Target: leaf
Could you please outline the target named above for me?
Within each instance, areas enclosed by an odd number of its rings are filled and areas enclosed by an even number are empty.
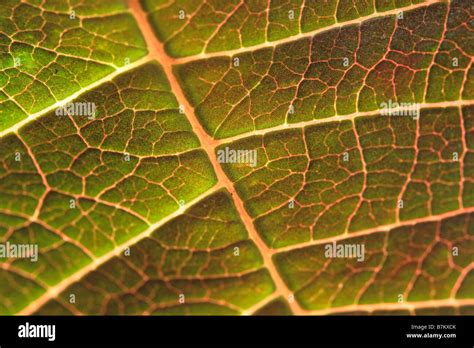
[[[127,61],[132,62],[145,55],[147,50],[137,25],[121,1],[112,0],[100,5],[94,5],[90,2],[72,7],[58,3],[49,3],[40,8],[34,1],[18,3],[14,0],[8,0],[0,5],[0,55],[2,63],[0,71],[0,84],[2,89],[0,95],[0,131],[5,129],[24,119],[29,115],[38,112],[86,88],[91,84],[125,65]]]
[[[449,315],[474,314],[474,162],[473,7],[465,1],[269,1],[139,0],[98,2],[87,0],[66,6],[55,2],[3,1],[0,10],[0,314],[234,315],[239,314],[274,315],[308,314]],[[36,262],[34,251],[14,256],[12,246],[39,247]]]
[[[472,107],[464,109],[463,115],[458,108],[426,109],[421,112],[418,122],[409,117],[400,118],[381,116],[357,117],[354,122],[344,121],[311,126],[301,129],[284,130],[244,139],[221,146],[258,152],[258,164],[255,168],[243,167],[239,164],[223,164],[225,170],[233,181],[251,216],[255,218],[256,228],[267,244],[275,248],[357,231],[373,229],[381,226],[459,210],[471,194],[470,190],[461,192],[461,167],[469,161],[461,163],[452,159],[453,153],[462,153],[462,119],[469,121],[472,117]],[[294,207],[289,208],[289,199],[294,201]]]
[[[380,109],[381,103],[413,103],[440,102],[471,98],[472,87],[463,91],[461,87],[465,74],[472,74],[471,49],[466,40],[458,41],[459,36],[468,35],[458,28],[450,28],[466,16],[462,2],[454,2],[450,10],[443,2],[405,12],[402,20],[394,15],[376,18],[356,24],[339,27],[308,37],[292,40],[276,46],[237,54],[232,57],[220,57],[190,62],[175,68],[190,101],[195,106],[197,115],[207,131],[217,138],[226,138],[262,129],[330,117],[366,113]],[[442,29],[448,14],[447,30]],[[451,64],[456,57],[456,68]],[[235,66],[235,59],[239,60],[239,65]]]
[[[252,1],[240,2],[235,0],[222,2],[216,1],[189,1],[179,0],[167,2],[152,0],[143,0],[143,7],[149,14],[150,21],[157,35],[165,46],[170,55],[177,57],[195,55],[203,52],[207,53],[238,49],[274,41],[332,25],[373,15],[377,12],[382,12],[396,9],[393,1],[376,1],[375,8],[373,2],[365,0],[347,1],[304,1],[300,0],[288,1],[271,1],[269,9],[266,1]],[[418,0],[412,1],[397,1],[401,7],[422,2]]]
[[[439,301],[438,305],[443,305],[443,299],[453,298],[462,299],[472,296],[469,286],[466,282],[457,283],[461,270],[467,268],[472,262],[473,245],[472,240],[473,225],[472,214],[464,214],[436,221],[424,222],[395,228],[375,234],[366,234],[356,237],[337,241],[345,246],[361,244],[367,247],[363,263],[358,259],[350,261],[334,258],[329,261],[324,257],[326,248],[323,243],[312,246],[277,254],[275,260],[284,278],[305,308],[323,311],[336,306],[338,312],[350,309],[370,310],[383,309],[396,309],[400,301],[418,304],[421,308],[430,306],[430,301]],[[449,245],[455,245],[462,249],[461,254],[467,257],[451,259]],[[444,305],[449,305],[450,300],[446,300]]]
[[[262,268],[262,259],[254,243],[248,239],[248,235],[233,205],[228,193],[220,191],[206,198],[185,212],[130,248],[129,256],[118,256],[107,262],[97,271],[93,271],[78,283],[73,285],[63,293],[64,297],[58,301],[47,303],[39,312],[40,314],[59,313],[64,314],[75,313],[98,314],[97,309],[102,306],[101,314],[206,314],[212,312],[218,314],[234,314],[270,294],[275,289],[267,271]],[[79,310],[61,306],[61,302],[68,302],[69,294],[76,294]],[[182,304],[175,302],[179,295],[183,296]],[[114,296],[109,300],[105,299],[109,296]]]

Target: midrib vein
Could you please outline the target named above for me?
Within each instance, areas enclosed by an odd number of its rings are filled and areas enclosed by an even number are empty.
[[[219,56],[230,56],[241,53],[254,51],[260,48],[270,47],[307,37],[311,37],[319,33],[375,18],[396,14],[402,11],[407,11],[439,2],[447,2],[443,0],[433,0],[385,12],[375,12],[370,15],[349,21],[336,23],[330,26],[312,31],[295,35],[279,40],[233,50],[203,54],[182,58],[172,58],[166,54],[162,44],[156,38],[143,10],[137,0],[128,0],[129,8],[136,20],[150,52],[147,56],[120,68],[60,101],[42,110],[30,115],[13,126],[0,132],[0,137],[13,133],[17,133],[19,129],[30,122],[67,103],[124,73],[134,69],[155,59],[159,61],[163,67],[174,94],[180,104],[184,106],[187,117],[199,139],[202,147],[206,152],[215,170],[219,183],[209,190],[188,202],[182,207],[156,223],[149,226],[146,230],[100,257],[95,259],[89,264],[54,286],[48,288],[46,292],[18,313],[22,315],[29,315],[35,312],[50,300],[56,297],[71,285],[116,256],[120,255],[123,251],[149,236],[157,229],[182,214],[185,210],[221,189],[226,188],[231,194],[237,210],[252,239],[257,246],[264,260],[264,264],[270,273],[275,284],[277,290],[267,298],[257,304],[250,310],[243,312],[249,314],[272,300],[282,296],[288,300],[289,296],[293,294],[284,282],[277,270],[271,258],[274,253],[304,247],[304,244],[276,250],[270,249],[263,241],[258,234],[251,218],[245,209],[243,202],[237,194],[233,185],[218,162],[214,150],[218,145],[256,134],[263,134],[280,129],[295,128],[313,124],[343,120],[376,113],[375,111],[353,114],[297,123],[286,126],[279,126],[247,133],[234,137],[221,140],[215,140],[206,133],[194,113],[194,109],[187,100],[177,80],[172,72],[172,65]],[[423,308],[440,305],[460,306],[466,304],[474,304],[471,300],[461,300],[448,299],[442,300],[400,304],[355,305],[319,310],[307,310],[300,307],[296,300],[288,303],[294,314],[311,314],[322,315],[354,310],[403,309]],[[456,101],[449,102],[422,104],[422,107],[438,107],[470,105],[473,101]],[[341,236],[343,238],[357,237],[358,233]],[[308,245],[319,244],[322,240],[309,242]],[[441,216],[433,216],[426,219],[432,221]],[[386,230],[386,226],[381,226],[378,230]],[[465,209],[460,213],[472,210]]]
[[[221,56],[232,56],[240,53],[258,50],[259,48],[272,47],[288,42],[292,42],[301,38],[310,37],[323,32],[375,18],[396,14],[402,11],[407,11],[439,2],[446,2],[446,0],[428,0],[424,2],[384,12],[375,12],[370,15],[343,22],[338,22],[332,25],[307,32],[294,35],[283,39],[267,42],[252,46],[231,50],[208,53],[204,53],[187,57],[179,58],[166,57],[173,64],[179,64],[197,60]],[[73,100],[84,93],[89,91],[123,73],[142,65],[150,60],[150,54],[136,61],[122,67],[118,68],[113,72],[83,88],[50,106],[37,112],[18,122],[14,125],[0,132],[0,137],[10,133],[15,132],[24,125],[55,109],[60,106]],[[130,0],[129,5],[132,10],[134,0]],[[138,8],[141,5],[137,4]]]
[[[260,252],[264,261],[264,265],[269,272],[276,286],[276,293],[288,299],[291,293],[278,272],[271,258],[270,250],[263,241],[258,234],[251,218],[245,209],[243,202],[236,192],[233,184],[227,176],[218,162],[215,153],[216,141],[206,133],[196,116],[193,108],[186,98],[182,89],[172,71],[174,60],[167,55],[162,44],[156,37],[148,21],[147,16],[139,4],[138,0],[129,0],[128,3],[130,9],[135,18],[144,37],[151,55],[154,58],[162,65],[167,78],[171,86],[172,91],[178,101],[179,104],[184,106],[184,110],[188,120],[201,142],[201,146],[207,154],[212,164],[218,180],[230,193],[233,199],[234,204],[252,240],[256,245]],[[296,300],[288,303],[295,314],[302,314],[303,312]]]

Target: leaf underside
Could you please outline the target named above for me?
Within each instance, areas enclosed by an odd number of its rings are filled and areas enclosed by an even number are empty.
[[[0,314],[24,314],[269,315],[313,314],[330,315],[474,315],[474,7],[468,1],[378,0],[281,1],[153,0],[69,1],[3,0],[0,11]],[[11,246],[38,245],[38,258],[1,255]],[[94,105],[91,115],[57,114],[64,105]],[[329,248],[354,251],[353,255],[328,253]],[[383,113],[383,105],[393,107],[392,114]],[[411,107],[417,114],[402,114]]]

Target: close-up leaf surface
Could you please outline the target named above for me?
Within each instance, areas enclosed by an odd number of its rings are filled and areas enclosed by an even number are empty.
[[[406,315],[474,315],[474,6],[465,0],[352,0],[305,1],[301,0],[155,0],[69,1],[3,0],[0,5],[0,309],[2,315]],[[13,245],[38,246],[36,258],[8,256],[6,250]]]

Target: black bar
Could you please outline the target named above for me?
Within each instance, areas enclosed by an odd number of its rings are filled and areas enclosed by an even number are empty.
[[[350,316],[340,316],[262,317],[154,317],[114,316],[66,317],[0,316],[0,344],[1,348],[19,345],[50,346],[61,344],[113,345],[178,344],[184,345],[215,344],[224,345],[231,344],[248,345],[283,344],[288,346],[309,345],[313,347],[317,344],[352,346],[369,344],[403,346],[411,345],[424,346],[474,347],[474,316],[416,316],[411,317],[365,316],[358,317]],[[20,325],[55,325],[55,340],[50,342],[47,338],[18,338]],[[435,338],[431,337],[417,338],[408,338],[406,334],[455,334],[456,337]]]

